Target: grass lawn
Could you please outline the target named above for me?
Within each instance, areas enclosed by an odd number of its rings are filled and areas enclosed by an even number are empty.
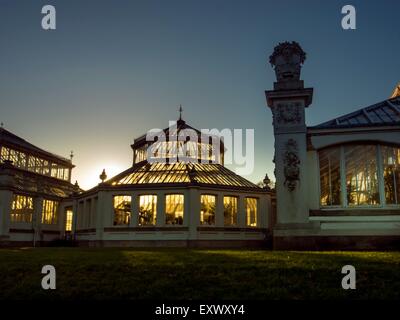
[[[253,250],[211,250],[189,249],[128,249],[31,248],[27,249],[0,249],[0,299],[166,299],[170,300],[183,299],[357,299],[400,299],[400,252],[288,252]],[[54,265],[57,272],[57,289],[44,291],[41,287],[41,267],[47,264]],[[341,285],[341,267],[347,264],[353,265],[357,271],[357,290],[342,290]]]

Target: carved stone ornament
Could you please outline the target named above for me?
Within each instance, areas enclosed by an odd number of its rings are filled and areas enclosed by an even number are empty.
[[[289,192],[295,190],[297,183],[300,179],[300,170],[299,166],[300,162],[298,154],[298,150],[297,143],[294,139],[289,139],[286,145],[286,150],[284,154],[284,175],[285,177],[284,186],[288,188]]]
[[[298,124],[302,121],[301,116],[299,105],[298,103],[291,103],[289,104],[278,104],[274,111],[274,119],[276,122],[276,124]]]
[[[301,47],[297,42],[293,41],[294,42],[287,42],[279,43],[274,49],[273,54],[269,57],[269,61],[275,70],[277,81],[280,82],[291,81],[296,80],[296,81],[300,80],[301,66],[304,62],[306,58],[306,54]]]

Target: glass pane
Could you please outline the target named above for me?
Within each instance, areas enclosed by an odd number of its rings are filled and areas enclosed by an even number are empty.
[[[156,216],[157,200],[157,196],[155,195],[141,195],[139,198],[139,226],[150,225],[155,225],[156,223]]]
[[[30,223],[32,222],[33,210],[33,198],[21,195],[14,194],[13,199],[11,211],[11,222],[25,222]]]
[[[340,147],[335,147],[319,151],[319,156],[320,180],[320,201],[322,206],[339,205],[341,204],[341,195],[340,160]]]
[[[246,198],[246,224],[247,226],[256,227],[257,225],[257,199],[255,198]]]
[[[114,196],[114,202],[113,200],[114,208],[114,225],[129,225],[130,221],[131,213],[131,196],[122,195],[120,196]]]
[[[203,225],[215,225],[216,200],[216,196],[212,195],[201,195],[201,204],[200,219],[200,223]]]
[[[181,194],[172,194],[170,195],[166,195],[166,205],[165,203],[166,209],[166,224],[181,225],[183,224],[184,204],[184,196]]]
[[[379,192],[377,174],[377,145],[349,145],[344,147],[346,168],[346,179],[347,197],[348,205],[352,206],[363,205],[375,205],[379,204]]]
[[[66,220],[65,231],[69,232],[72,231],[72,226],[73,212],[71,208],[67,208],[69,209],[66,209]]]
[[[400,148],[391,147],[387,146],[381,146],[381,152],[383,159],[383,178],[384,182],[385,196],[386,204],[400,204]]]
[[[49,200],[43,200],[42,217],[42,223],[45,224],[57,224],[58,222],[58,202]]]
[[[235,197],[224,197],[224,225],[227,226],[233,226],[237,224],[237,198]]]
[[[9,160],[9,150],[10,152],[9,148],[3,146],[1,149],[0,160],[2,161]]]

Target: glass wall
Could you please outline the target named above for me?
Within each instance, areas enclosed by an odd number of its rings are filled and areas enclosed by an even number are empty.
[[[257,205],[258,199],[256,198],[252,198],[248,197],[244,200],[246,200],[245,207],[246,205],[246,226],[255,227],[257,226]]]
[[[379,195],[377,171],[377,147],[374,145],[348,145],[344,147],[344,151],[346,174],[346,180],[347,202],[348,206],[367,205],[375,205],[380,203]]]
[[[49,200],[45,199],[44,201],[43,199],[42,218],[42,222],[43,224],[56,225],[58,222],[58,202],[56,201]]]
[[[114,225],[128,225],[130,224],[131,214],[131,197],[129,196],[123,195],[113,196],[114,218]],[[89,215],[90,217],[90,213],[89,211]]]
[[[389,147],[387,146],[381,146],[381,152],[383,160],[383,178],[385,197],[386,204],[400,204],[400,148]]]
[[[394,205],[399,204],[400,192],[400,149],[396,147],[373,144],[345,144],[347,145],[332,147],[319,151],[320,185],[320,202],[322,206],[342,206],[346,207],[365,206]]]
[[[215,225],[216,204],[216,196],[212,195],[207,195],[203,194],[205,195],[201,195],[201,203],[200,220],[200,224],[203,225]]]
[[[341,197],[340,162],[340,152],[335,148],[320,151],[319,155],[319,159],[321,195],[321,205],[341,205]]]
[[[223,202],[224,206],[224,225],[227,226],[233,226],[237,225],[237,197],[228,196],[224,196]]]
[[[154,225],[156,224],[157,195],[141,195],[139,198],[139,220],[138,222],[139,226]]]
[[[33,206],[33,198],[31,197],[15,194],[14,193],[13,198],[11,210],[11,222],[21,222],[30,223],[32,222],[33,212],[34,211]]]
[[[70,169],[62,165],[56,163],[52,163],[46,160],[40,158],[8,147],[2,146],[0,154],[0,160],[3,161],[7,160],[12,161],[13,165],[19,168],[40,174],[63,180],[69,181],[69,175]]]
[[[184,209],[184,195],[180,194],[171,194],[165,196],[165,206],[166,210],[165,215],[166,221],[165,221],[167,225],[182,225],[183,223]]]

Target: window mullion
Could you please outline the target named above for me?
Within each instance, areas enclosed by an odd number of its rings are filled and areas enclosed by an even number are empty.
[[[340,146],[340,172],[341,180],[340,178],[341,184],[341,199],[342,205],[343,207],[347,207],[347,196],[346,179],[345,162],[344,147],[342,146]]]
[[[382,206],[386,205],[385,196],[384,183],[383,172],[383,163],[382,158],[381,149],[380,145],[377,145],[377,152],[378,176],[378,182],[379,196],[380,202]]]

